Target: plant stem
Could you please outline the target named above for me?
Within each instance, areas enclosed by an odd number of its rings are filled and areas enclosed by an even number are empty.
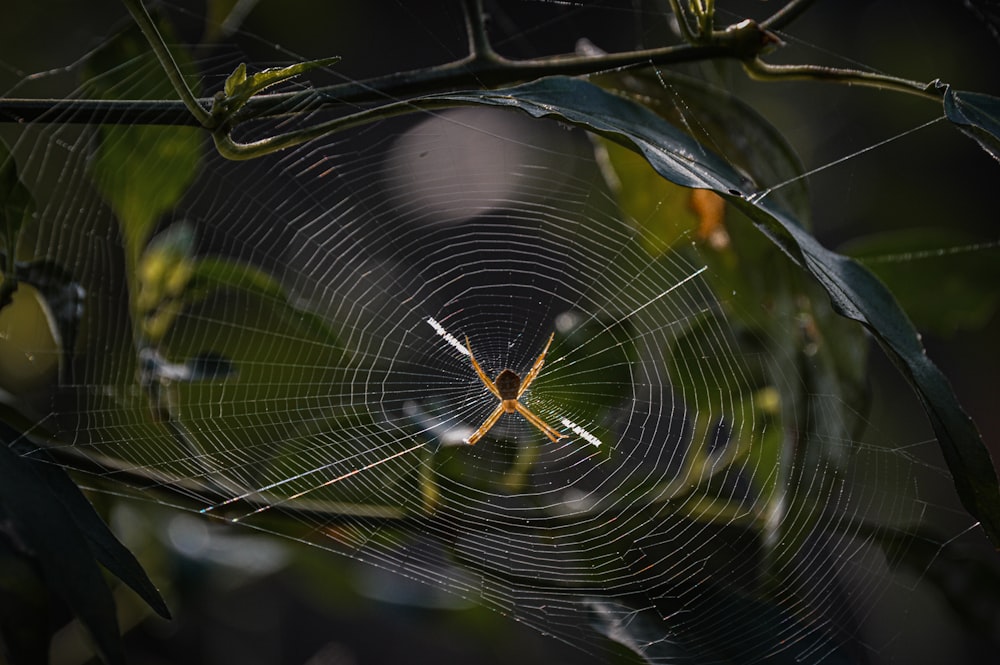
[[[936,82],[924,83],[876,73],[811,65],[773,65],[756,58],[744,62],[744,67],[751,78],[767,81],[798,80],[828,81],[902,92],[940,101],[945,88],[936,86]]]
[[[488,60],[495,59],[495,54],[490,44],[486,28],[482,0],[465,0],[464,5],[466,27],[469,44],[469,61]]]
[[[815,0],[790,0],[785,5],[771,16],[760,23],[761,28],[767,30],[779,30],[789,24],[803,12]]]
[[[686,14],[680,4],[680,0],[669,0],[670,5],[676,19],[681,36],[688,44],[693,44],[698,41],[698,37],[692,30],[688,22]]]
[[[212,117],[206,108],[202,106],[187,83],[174,58],[144,6],[141,0],[123,0],[124,4],[146,38],[165,73],[187,109],[202,126],[210,127],[213,121]]]
[[[219,131],[212,133],[219,153],[228,159],[237,160],[251,159],[313,140],[338,131],[342,131],[374,121],[407,114],[420,110],[424,111],[462,106],[463,102],[450,99],[437,99],[430,97],[391,103],[375,107],[310,126],[248,143],[242,143],[233,140],[229,132]]]

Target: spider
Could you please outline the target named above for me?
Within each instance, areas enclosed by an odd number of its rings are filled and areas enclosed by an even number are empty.
[[[501,402],[479,428],[467,440],[468,445],[473,445],[491,429],[503,414],[517,412],[554,442],[567,437],[551,427],[521,403],[519,399],[537,376],[544,363],[545,356],[554,338],[553,332],[542,351],[523,380],[511,369],[503,369],[492,382],[474,357],[468,337],[466,335],[466,346],[473,366],[479,378],[491,393]]]

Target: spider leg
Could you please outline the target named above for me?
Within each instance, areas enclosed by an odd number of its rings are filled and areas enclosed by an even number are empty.
[[[468,351],[471,362],[478,376],[484,385],[488,388],[491,393],[499,399],[502,399],[492,380],[485,373],[475,358],[470,345],[468,337],[466,335],[466,347]]]
[[[496,423],[504,412],[502,402],[490,415],[483,423],[466,441],[470,446],[473,445],[489,431]]]
[[[517,394],[518,399],[522,395],[537,376],[544,363],[545,356],[554,338],[554,332],[553,332],[547,342],[542,352],[536,360],[528,373],[525,377],[521,384]]]
[[[552,428],[520,402],[515,402],[515,409],[529,422],[545,434],[552,442],[556,442],[561,439],[567,437]]]

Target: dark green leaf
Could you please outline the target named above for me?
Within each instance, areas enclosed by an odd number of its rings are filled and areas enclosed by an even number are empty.
[[[707,314],[673,343],[668,353],[667,362],[671,384],[679,389],[684,400],[698,411],[705,410],[720,412],[734,407],[734,402],[769,384],[761,367],[750,368],[738,359],[758,357],[759,349],[749,347],[749,340],[741,340],[714,314]]]
[[[798,156],[783,134],[755,110],[730,92],[681,74],[658,70],[654,73],[629,72],[604,75],[593,81],[603,87],[637,101],[689,135],[703,146],[710,146],[712,151],[724,157],[742,173],[747,174],[760,189],[779,184],[784,185],[772,195],[800,222],[807,227],[811,214],[807,180],[800,177],[804,169]]]
[[[103,128],[100,144],[91,166],[92,175],[99,190],[112,207],[125,233],[129,245],[137,253],[145,243],[161,215],[174,207],[196,176],[201,158],[202,141],[199,128],[167,128],[143,126],[112,126]]]
[[[24,456],[25,463],[30,463],[25,458],[29,457],[37,462],[32,464],[33,470],[45,484],[50,492],[61,504],[87,540],[94,557],[103,566],[131,588],[160,616],[169,619],[170,613],[163,599],[136,558],[114,535],[64,469],[49,460],[43,450],[20,443],[13,447],[14,451]]]
[[[91,173],[98,188],[114,210],[123,231],[130,262],[137,259],[161,215],[173,208],[196,176],[201,159],[202,137],[200,128],[108,125],[101,128],[101,139],[91,165]],[[84,73],[89,93],[94,97],[106,99],[155,99],[173,96],[173,88],[138,29],[134,26],[92,53]],[[175,46],[171,52],[182,71],[192,69],[190,55]],[[177,41],[169,24],[161,21],[158,28],[167,43],[176,45]]]
[[[639,151],[662,176],[687,187],[712,189],[740,208],[766,237],[812,275],[826,291],[838,313],[863,324],[887,352],[916,391],[927,412],[965,508],[979,520],[994,545],[1000,546],[1000,484],[988,453],[975,426],[962,409],[945,377],[926,355],[914,328],[890,293],[872,274],[853,260],[826,249],[800,225],[770,204],[764,191],[754,197],[750,182],[725,162],[649,110],[579,79],[551,77],[508,89],[471,93],[447,93],[434,97],[464,104],[478,104],[516,109],[536,117],[550,117],[574,124]]]
[[[0,507],[9,519],[11,526],[34,556],[46,585],[65,601],[89,632],[102,659],[111,665],[124,664],[124,659],[113,598],[88,543],[74,518],[55,495],[37,470],[35,464],[18,456],[8,445],[20,436],[4,424],[0,422]]]
[[[567,408],[578,419],[589,424],[602,421],[606,411],[618,405],[631,396],[632,378],[629,365],[635,360],[636,351],[629,323],[606,321],[565,313],[554,345],[559,355],[547,358],[544,376],[531,388],[540,394],[551,395],[563,408]]]
[[[280,283],[268,274],[253,265],[220,257],[202,257],[197,260],[192,277],[191,289],[207,290],[218,288],[236,289],[252,293],[258,296],[285,299],[285,292]]]
[[[620,208],[634,226],[642,231],[640,239],[648,253],[653,256],[661,256],[679,241],[689,242],[698,227],[699,220],[690,202],[691,190],[677,185],[659,176],[643,157],[628,149],[610,141],[602,141],[600,145],[606,156],[605,179],[615,194]]]
[[[964,133],[976,141],[987,152],[1000,162],[1000,98],[975,92],[955,91],[949,87],[944,96],[944,107],[946,116]]]
[[[33,665],[46,662],[49,648],[49,593],[41,577],[39,569],[16,532],[9,526],[0,526],[0,636],[1,654],[6,656],[11,665]],[[10,521],[0,501],[0,524],[9,525]]]
[[[869,236],[852,241],[844,250],[874,272],[891,290],[918,328],[941,335],[953,334],[958,331],[982,328],[994,315],[1000,302],[1000,248],[993,246],[979,246],[975,240],[950,229],[912,229]]]

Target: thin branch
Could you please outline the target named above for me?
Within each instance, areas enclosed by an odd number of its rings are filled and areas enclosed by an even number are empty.
[[[780,30],[790,23],[809,7],[815,0],[790,0],[785,5],[771,16],[760,23],[761,28],[767,30]]]
[[[485,22],[485,15],[483,9],[482,0],[466,0],[463,4],[465,12],[465,19],[469,45],[469,57],[470,61],[483,60],[492,60],[496,57],[490,44]]]
[[[744,67],[751,78],[768,81],[799,80],[825,81],[870,87],[907,93],[939,101],[943,94],[943,89],[936,86],[934,82],[924,83],[876,73],[811,65],[771,65],[759,59],[744,61]]]
[[[144,6],[140,0],[122,0],[126,7],[150,45],[172,85],[187,109],[202,126],[210,127],[213,121],[212,117],[206,108],[202,106],[187,83],[174,58]]]
[[[222,156],[234,160],[244,160],[251,159],[317,139],[332,133],[363,125],[374,121],[407,114],[420,110],[424,111],[457,107],[471,104],[451,99],[420,98],[382,105],[310,126],[247,143],[243,143],[233,140],[230,132],[218,131],[213,134],[217,149]]]

